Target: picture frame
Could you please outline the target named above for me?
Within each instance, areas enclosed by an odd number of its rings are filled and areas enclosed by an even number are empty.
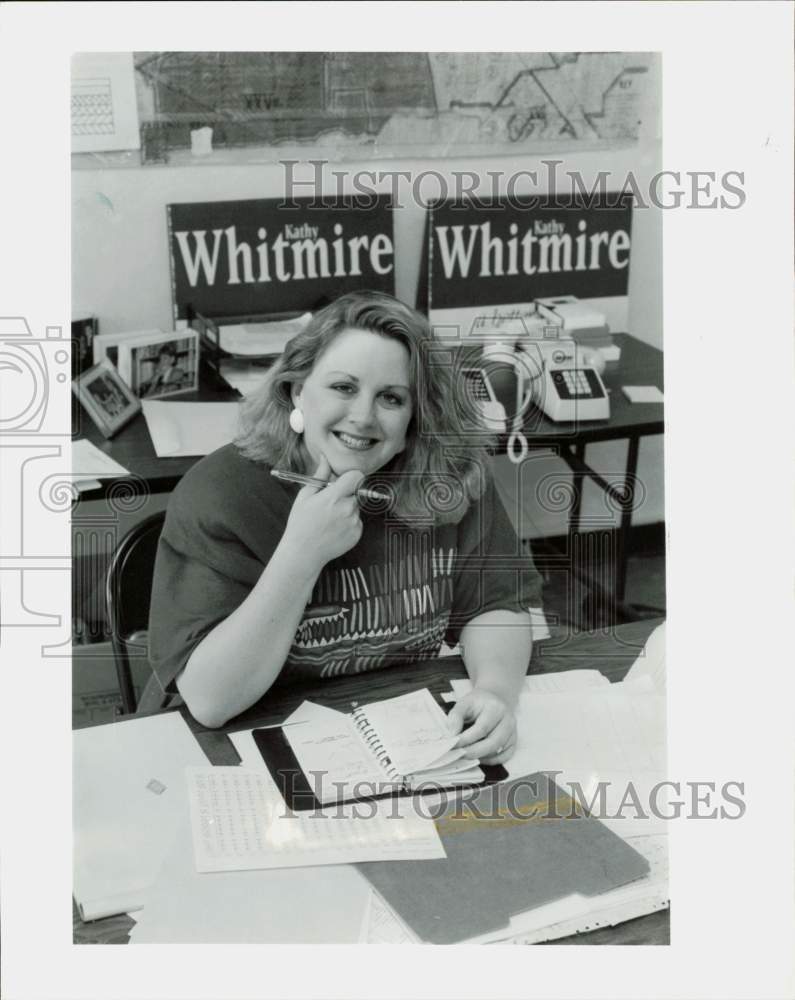
[[[187,329],[168,333],[159,332],[148,336],[140,337],[120,345],[117,365],[119,374],[137,398],[164,398],[196,391],[199,384],[199,371],[200,349],[199,336],[195,330]]]
[[[94,341],[99,335],[99,326],[98,319],[92,315],[84,318],[72,319],[71,324],[72,356],[72,379],[75,379],[89,369],[97,360],[93,359]]]
[[[104,437],[111,438],[141,410],[141,403],[124,382],[110,360],[105,358],[98,364],[91,367],[72,382],[73,392]]]
[[[161,337],[166,335],[159,328],[150,328],[143,330],[128,330],[99,334],[93,339],[93,363],[96,365],[106,357],[118,368],[119,358],[119,350],[121,345],[152,336]]]

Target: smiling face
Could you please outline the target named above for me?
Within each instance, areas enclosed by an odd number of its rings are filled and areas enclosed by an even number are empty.
[[[407,348],[398,340],[361,329],[347,329],[340,333],[320,356],[303,384],[295,383],[292,392],[293,403],[304,413],[304,444],[314,468],[324,454],[337,477],[348,470],[358,470],[367,475],[380,469],[405,448],[407,431],[413,411],[410,383],[410,360]]]

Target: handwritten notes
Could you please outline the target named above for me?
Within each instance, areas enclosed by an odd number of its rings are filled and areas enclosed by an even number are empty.
[[[458,738],[449,732],[445,715],[426,688],[401,696],[359,707],[349,715],[306,702],[285,721],[285,735],[317,798],[324,803],[354,798],[395,789],[406,783],[431,782],[441,785],[467,784],[483,780],[483,772],[460,750],[453,748]]]

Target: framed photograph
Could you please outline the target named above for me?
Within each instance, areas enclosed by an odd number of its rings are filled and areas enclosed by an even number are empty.
[[[72,384],[73,391],[91,418],[104,436],[110,438],[141,410],[141,403],[122,380],[112,364],[107,358],[79,376]]]
[[[106,357],[118,368],[120,345],[127,344],[148,338],[165,336],[164,332],[156,328],[150,328],[145,330],[128,330],[109,333],[99,334],[93,339],[93,363],[97,364]]]
[[[73,319],[71,323],[72,355],[72,379],[75,379],[85,372],[92,364],[94,339],[98,336],[98,321],[96,317],[88,317],[80,319]]]
[[[138,338],[132,343],[119,345],[118,372],[138,398],[161,398],[194,391],[198,388],[199,372],[199,337],[195,331],[186,330],[168,334],[161,333],[145,338]]]

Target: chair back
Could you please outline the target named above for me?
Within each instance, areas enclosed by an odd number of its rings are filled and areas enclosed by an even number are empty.
[[[147,631],[156,552],[166,513],[161,511],[146,518],[134,526],[118,544],[111,560],[106,577],[106,608],[122,705],[122,715],[136,712],[136,697],[132,678],[131,657],[147,656],[147,647],[141,634]]]

